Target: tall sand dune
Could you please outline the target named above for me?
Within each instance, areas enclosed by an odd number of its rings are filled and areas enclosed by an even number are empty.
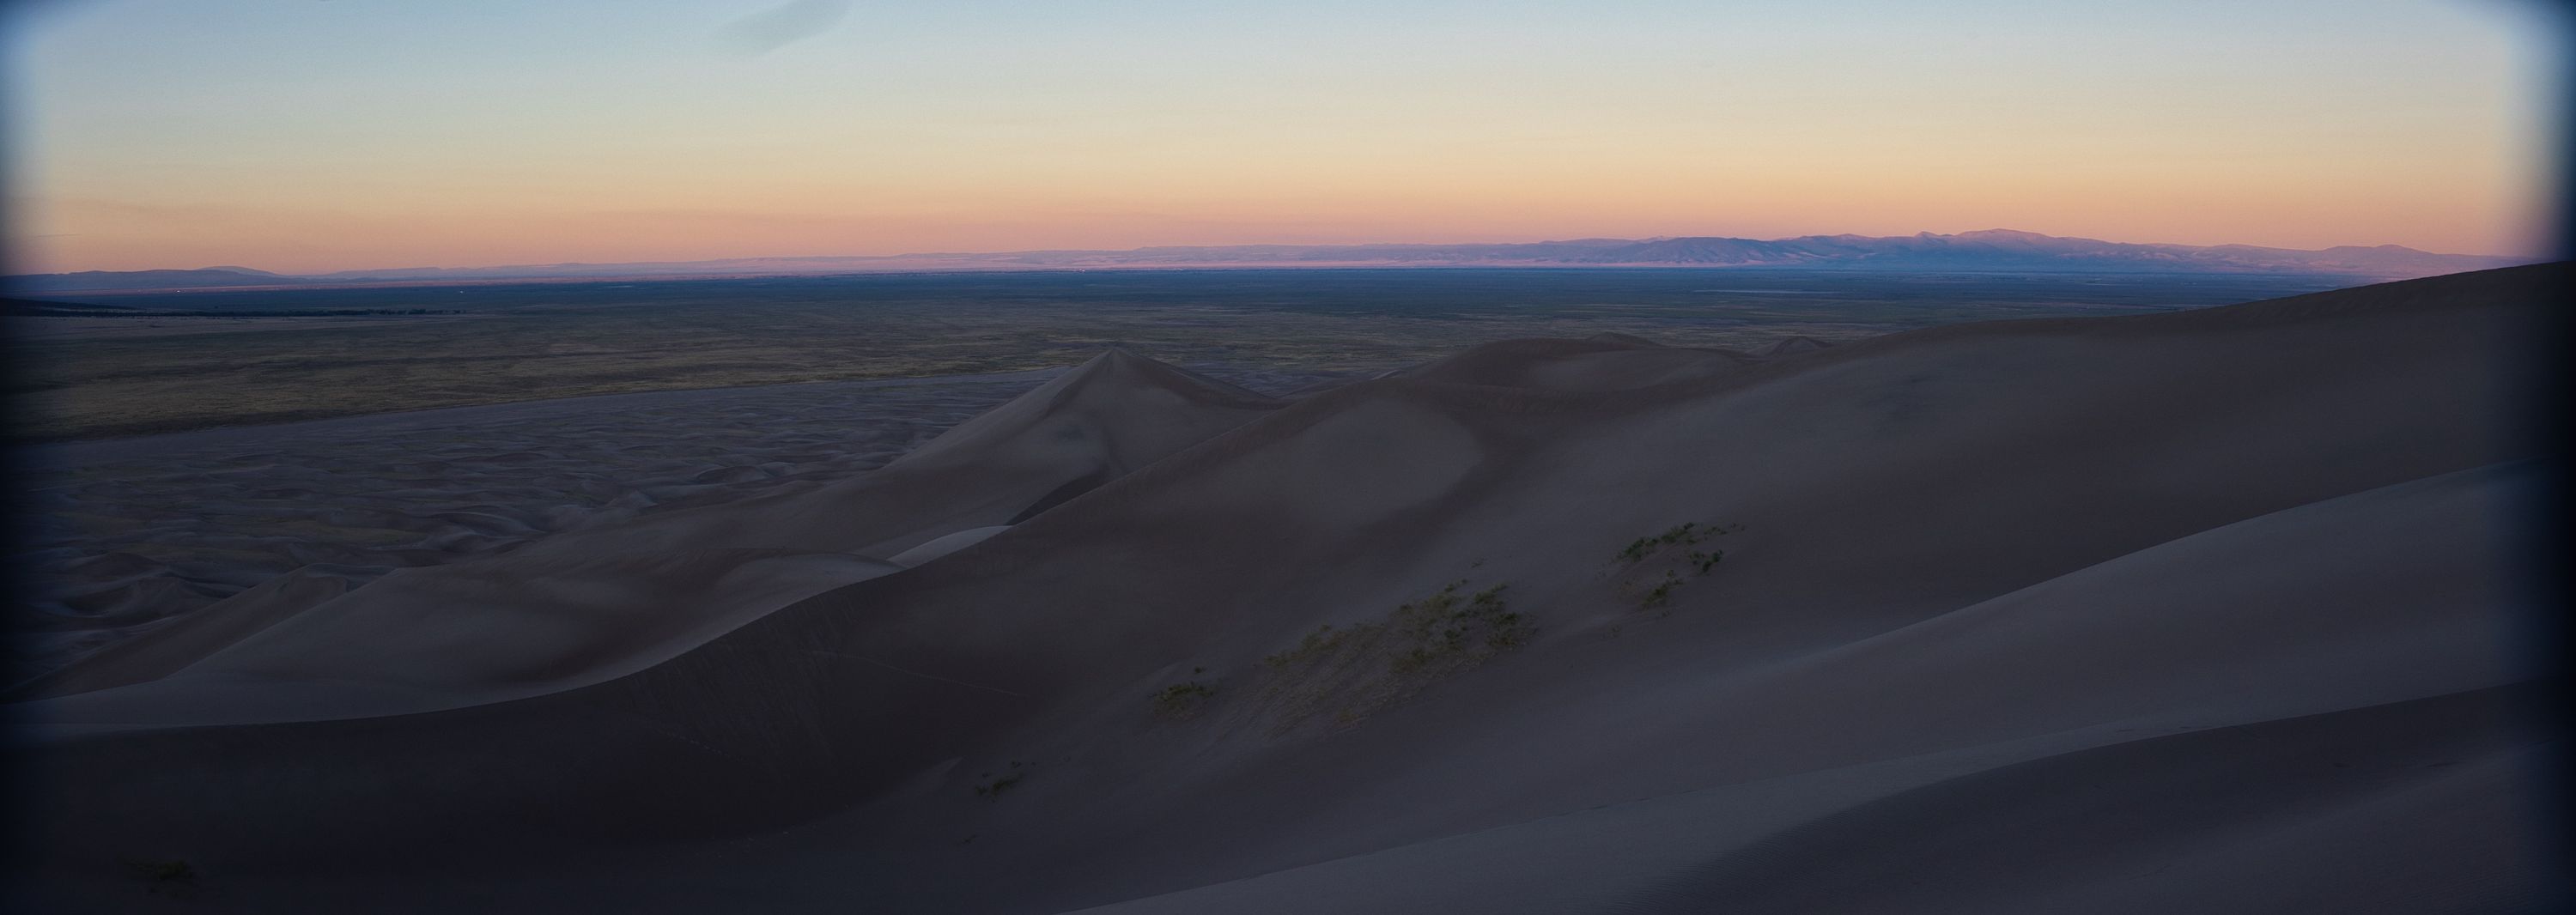
[[[1505,342],[1414,370],[1275,402],[1115,352],[872,473],[792,498],[691,509],[551,538],[498,559],[386,578],[226,643],[155,681],[23,704],[43,785],[40,856],[19,866],[65,907],[111,908],[168,887],[128,862],[187,861],[192,904],[213,910],[454,911],[1390,912],[2505,911],[2551,902],[2564,879],[2538,806],[2546,727],[2525,700],[2539,669],[2515,523],[2547,487],[2529,436],[2533,339],[2565,265],[2472,273],[2186,313],[1950,326],[1838,345],[1723,354],[1613,339]]]

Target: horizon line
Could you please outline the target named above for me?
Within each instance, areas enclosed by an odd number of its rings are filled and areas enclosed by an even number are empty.
[[[455,271],[705,264],[751,261],[852,260],[890,261],[911,258],[999,257],[1021,255],[1131,254],[1172,250],[1216,250],[1254,248],[1491,247],[1572,244],[1595,242],[1630,244],[1703,239],[1773,243],[1812,239],[1854,239],[1877,240],[2003,235],[2030,236],[2056,241],[2085,242],[2146,248],[2244,249],[2315,254],[2346,249],[2403,252],[2439,257],[2546,260],[2554,255],[2438,252],[2394,244],[2345,244],[2314,248],[2290,248],[2240,243],[2196,244],[2173,242],[2128,242],[2080,236],[2064,236],[1999,227],[1946,233],[1921,231],[1908,235],[1865,235],[1857,233],[1814,233],[1763,238],[1723,235],[1588,236],[1515,241],[1242,242],[1219,244],[1150,244],[1124,248],[1033,248],[979,251],[914,251],[891,254],[785,254],[615,261],[567,261],[456,265],[417,265],[345,269],[315,272],[278,272],[236,263],[189,267],[144,268],[136,270],[87,270],[15,274],[10,277],[37,277],[156,272],[244,271],[290,278],[323,278],[375,272],[441,270]]]

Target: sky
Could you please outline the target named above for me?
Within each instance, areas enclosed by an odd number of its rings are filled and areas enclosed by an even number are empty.
[[[2506,0],[2262,0],[2069,3],[1721,0],[1165,2],[701,2],[697,0],[55,0],[10,6],[5,31],[8,273],[243,266],[279,271],[1254,243],[1462,242],[1699,235],[1906,234],[2004,228],[2123,241],[2294,247],[2395,244],[2448,253],[2538,254],[2555,192],[2556,30],[2534,10]]]

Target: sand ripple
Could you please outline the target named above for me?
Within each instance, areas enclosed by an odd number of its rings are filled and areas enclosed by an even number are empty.
[[[44,446],[34,450],[29,497],[37,512],[33,550],[17,558],[48,585],[22,622],[30,672],[40,672],[300,567],[320,565],[355,585],[397,568],[430,565],[500,553],[552,532],[847,477],[887,463],[954,425],[1020,394],[1064,370],[597,396]],[[1285,390],[1323,379],[1321,374],[1219,366],[1193,367],[1262,390]]]

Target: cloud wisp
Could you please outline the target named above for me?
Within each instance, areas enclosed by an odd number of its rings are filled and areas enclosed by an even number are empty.
[[[736,20],[720,29],[717,37],[721,50],[737,56],[752,57],[764,55],[794,42],[825,33],[846,17],[850,5],[848,0],[792,0],[773,8]]]

